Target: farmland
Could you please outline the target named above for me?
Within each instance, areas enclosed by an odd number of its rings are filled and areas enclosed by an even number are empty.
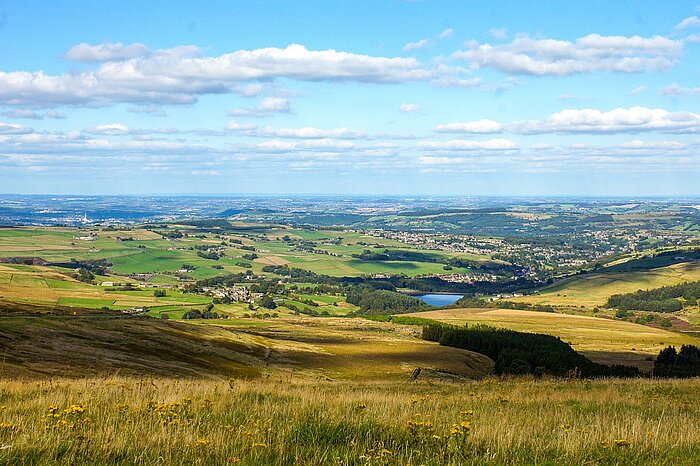
[[[286,464],[371,464],[656,463],[681,464],[698,455],[698,411],[689,404],[698,382],[608,379],[588,380],[493,376],[498,358],[423,340],[421,323],[478,324],[557,336],[596,363],[630,365],[649,373],[661,348],[697,343],[699,339],[676,328],[681,319],[694,329],[696,311],[673,314],[673,326],[641,325],[615,317],[613,310],[599,309],[611,294],[690,280],[700,275],[697,261],[626,255],[593,272],[575,275],[534,291],[534,273],[498,257],[498,251],[476,253],[446,246],[426,248],[412,236],[262,223],[214,221],[119,227],[19,227],[0,229],[0,446],[0,462],[72,464],[197,463]],[[526,294],[507,298],[513,304],[553,306],[550,312],[498,308],[489,296],[473,297],[492,307],[442,310],[430,306],[396,309],[404,320],[389,318],[398,302],[414,305],[421,302],[396,291],[417,291],[409,286],[438,286],[438,292],[480,286],[493,291],[514,284],[526,284]],[[547,216],[524,214],[513,218],[547,222]],[[445,274],[469,278],[464,282],[440,281]],[[478,244],[506,244],[486,238]]]
[[[604,305],[608,297],[614,294],[628,293],[643,289],[647,289],[678,284],[686,282],[700,280],[700,262],[684,262],[663,267],[625,272],[624,271],[598,272],[574,277],[559,281],[553,286],[542,288],[537,294],[533,294],[520,298],[513,298],[514,301],[559,306],[570,306],[591,308]]]
[[[557,336],[593,360],[602,363],[629,364],[648,370],[653,360],[660,350],[669,345],[698,344],[699,338],[670,331],[608,318],[517,310],[490,309],[448,309],[408,314],[456,325],[473,324],[484,324],[526,332],[547,334]]]

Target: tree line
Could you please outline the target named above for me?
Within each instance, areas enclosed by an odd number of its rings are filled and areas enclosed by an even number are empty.
[[[692,345],[683,345],[678,352],[675,347],[671,346],[661,350],[654,364],[653,373],[654,377],[671,377],[684,378],[700,376],[700,348]]]
[[[426,340],[438,342],[442,345],[469,350],[486,355],[495,362],[494,373],[499,374],[519,374],[550,375],[562,377],[636,377],[641,375],[637,368],[619,365],[609,366],[595,363],[579,353],[559,338],[550,335],[527,333],[481,325],[459,327],[438,323],[424,325],[422,337]]]
[[[623,294],[617,294],[610,296],[606,304],[607,308],[614,308],[622,310],[633,310],[663,312],[673,312],[682,310],[684,306],[691,306],[696,305],[700,296],[700,281],[693,281],[671,286],[666,286],[648,290],[640,290],[636,292]]]

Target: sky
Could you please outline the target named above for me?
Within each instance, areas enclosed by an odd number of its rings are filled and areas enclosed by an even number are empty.
[[[7,0],[0,3],[0,193],[43,194],[242,194],[246,193],[327,194],[583,196],[700,196],[700,4],[694,2],[622,1],[380,1],[61,1]]]

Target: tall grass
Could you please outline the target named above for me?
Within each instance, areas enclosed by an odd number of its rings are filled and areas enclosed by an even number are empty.
[[[251,381],[217,381],[121,378],[95,379],[55,379],[38,382],[3,380],[0,384],[0,464],[18,464],[306,464],[698,464],[700,460],[700,408],[696,402],[700,380],[671,381],[635,380],[572,381],[515,379],[460,383],[356,383],[300,380],[286,375]]]

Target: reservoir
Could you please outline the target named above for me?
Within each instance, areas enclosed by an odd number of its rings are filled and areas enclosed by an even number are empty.
[[[461,294],[447,294],[427,293],[429,294],[415,295],[415,297],[421,300],[430,305],[438,307],[454,304],[458,300],[464,296]]]

